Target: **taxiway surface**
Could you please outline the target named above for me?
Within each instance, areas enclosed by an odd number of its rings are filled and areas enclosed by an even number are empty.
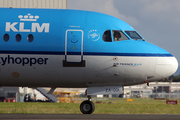
[[[77,114],[0,114],[0,120],[32,120],[30,119],[37,120],[50,120],[54,119],[65,120],[178,120],[180,119],[180,115],[153,115],[135,114],[93,114],[89,115]]]

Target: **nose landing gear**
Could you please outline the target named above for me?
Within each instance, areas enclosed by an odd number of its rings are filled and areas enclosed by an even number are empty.
[[[147,81],[143,81],[148,84],[146,85],[149,86],[149,82]]]
[[[95,105],[94,104],[91,100],[91,96],[88,96],[88,100],[83,101],[80,106],[80,111],[84,114],[89,114],[93,113],[95,109]]]

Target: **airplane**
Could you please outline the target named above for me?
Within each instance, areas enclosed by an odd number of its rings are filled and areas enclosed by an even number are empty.
[[[115,17],[101,13],[81,10],[59,9],[40,9],[18,8],[0,8],[0,54],[0,86],[29,87],[33,88],[40,87],[50,87],[49,95],[57,88],[87,88],[86,93],[88,100],[83,101],[80,106],[80,111],[84,114],[90,114],[94,112],[95,106],[92,100],[91,96],[101,94],[123,94],[123,87],[133,85],[147,83],[159,80],[168,77],[176,72],[178,65],[177,59],[169,52],[161,48],[146,41],[135,29],[125,22]]]

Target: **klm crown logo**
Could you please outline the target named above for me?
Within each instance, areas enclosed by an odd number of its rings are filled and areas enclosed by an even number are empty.
[[[18,18],[20,18],[20,21],[38,21],[36,20],[40,17],[38,15],[34,16],[29,13],[29,14],[22,16],[24,15],[19,15]]]

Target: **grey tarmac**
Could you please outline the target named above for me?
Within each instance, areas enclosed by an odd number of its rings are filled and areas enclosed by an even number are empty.
[[[63,120],[180,120],[180,115],[174,115],[162,114],[164,115],[156,114],[157,115],[151,114],[92,114],[88,115],[80,114],[0,114],[0,120],[32,120],[50,120],[54,119]]]

